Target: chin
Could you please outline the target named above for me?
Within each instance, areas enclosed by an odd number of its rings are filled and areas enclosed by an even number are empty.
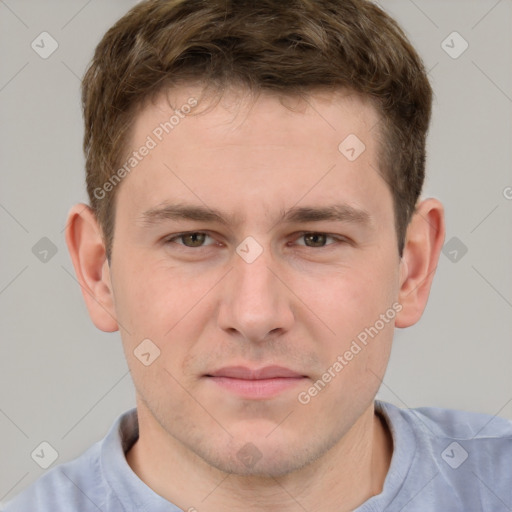
[[[275,451],[269,451],[256,449],[252,443],[246,443],[241,449],[227,457],[217,459],[215,466],[221,471],[243,477],[268,478],[275,478],[284,476],[298,470],[307,465],[309,461],[295,455],[282,453],[276,454]]]
[[[203,452],[199,446],[196,452],[205,462],[223,472],[243,477],[270,478],[275,478],[287,475],[303,468],[322,456],[329,448],[329,443],[322,443],[317,440],[312,440],[311,446],[305,446],[304,441],[299,439],[294,442],[289,439],[270,440],[267,433],[259,437],[253,436],[241,436],[231,440],[227,446],[221,447],[217,446],[215,451],[209,450]]]

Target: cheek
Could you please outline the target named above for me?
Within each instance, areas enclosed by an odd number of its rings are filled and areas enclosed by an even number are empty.
[[[394,277],[398,270],[398,265],[394,265],[392,255],[387,259],[382,251],[380,261],[374,260],[361,263],[360,267],[345,268],[322,279],[303,283],[302,294],[308,298],[308,306],[329,328],[319,327],[316,348],[321,358],[325,371],[335,375],[329,389],[335,394],[325,393],[323,397],[336,396],[336,400],[343,402],[347,399],[347,395],[361,394],[370,396],[379,386],[389,358],[393,336],[397,305],[396,300],[398,293]],[[322,379],[322,374],[315,377]]]
[[[123,269],[128,278],[120,279],[116,290],[119,300],[115,300],[118,320],[126,329],[121,331],[125,353],[132,368],[139,376],[140,384],[150,389],[153,384],[158,388],[158,380],[176,385],[166,370],[173,375],[185,376],[184,362],[189,354],[195,354],[205,337],[202,333],[211,321],[214,310],[212,289],[219,280],[217,273],[207,273],[194,276],[180,268],[158,264],[135,266],[136,272],[131,271],[127,268]],[[134,351],[144,339],[150,339],[158,348],[159,356],[149,368],[142,367],[134,356]]]
[[[307,304],[312,312],[321,318],[338,339],[350,338],[379,319],[380,315],[390,308],[397,296],[397,292],[390,277],[394,271],[382,268],[377,268],[375,263],[372,271],[371,266],[363,268],[347,268],[335,273],[331,273],[322,279],[306,280],[302,281],[300,294],[307,298]]]
[[[201,299],[213,285],[215,279],[207,278],[198,278],[190,275],[181,268],[172,267],[167,264],[151,263],[149,258],[141,257],[139,265],[135,261],[130,264],[119,267],[119,277],[115,291],[115,298],[116,310],[119,320],[127,325],[131,326],[130,330],[146,336],[150,333],[154,336],[160,338],[190,313],[194,312],[195,307]]]

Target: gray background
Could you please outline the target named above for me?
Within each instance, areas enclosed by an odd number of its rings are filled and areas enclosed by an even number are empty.
[[[86,200],[81,144],[83,135],[79,93],[80,79],[100,37],[135,1],[122,0],[56,1],[0,0],[0,157],[1,161],[0,220],[2,243],[0,274],[1,347],[0,368],[0,503],[15,495],[44,472],[30,456],[43,440],[49,442],[60,454],[54,465],[72,459],[103,436],[117,415],[134,405],[134,392],[121,348],[119,334],[105,334],[95,329],[87,313],[64,240],[65,217],[73,203]],[[423,196],[437,196],[446,206],[447,239],[456,238],[441,257],[428,306],[422,320],[414,327],[397,331],[390,365],[378,397],[404,407],[439,406],[477,411],[512,418],[512,226],[512,179],[512,0],[383,0],[379,3],[400,22],[424,59],[435,90],[434,118],[429,137],[428,178]],[[30,46],[43,30],[49,32],[60,46],[48,59],[42,59]],[[455,30],[468,42],[469,48],[456,59],[447,54],[441,43]],[[51,240],[57,251],[40,261],[43,236]],[[462,41],[456,37],[447,40],[451,53],[460,51]]]

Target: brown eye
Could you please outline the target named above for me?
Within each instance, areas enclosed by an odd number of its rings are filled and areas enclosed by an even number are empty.
[[[166,240],[166,243],[169,244],[173,243],[187,247],[192,248],[202,247],[206,245],[212,245],[210,244],[205,244],[206,239],[210,236],[206,233],[202,232],[187,232],[189,233],[184,233],[171,237]]]
[[[342,243],[347,240],[344,237],[331,235],[326,233],[318,232],[302,232],[296,240],[297,245],[303,246],[311,248],[322,248],[327,247],[331,245],[335,245],[336,242]],[[299,242],[302,240],[305,242],[303,243]]]
[[[303,236],[303,237],[306,242],[306,246],[311,247],[321,247],[325,246],[326,241],[328,237],[326,234],[320,233],[308,233],[304,235]]]
[[[184,245],[192,247],[196,247],[201,246],[204,242],[206,235],[205,233],[187,233],[189,234],[182,235],[180,238],[184,241]]]

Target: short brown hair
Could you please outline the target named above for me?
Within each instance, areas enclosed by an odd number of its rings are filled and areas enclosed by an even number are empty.
[[[397,23],[372,2],[363,0],[147,0],[139,3],[109,29],[98,45],[82,82],[82,102],[85,126],[84,143],[87,189],[91,204],[102,230],[109,261],[113,240],[116,188],[105,198],[98,198],[95,191],[107,181],[120,163],[137,110],[151,97],[169,87],[193,82],[215,87],[219,94],[233,84],[243,85],[254,91],[268,91],[288,95],[307,95],[319,88],[349,89],[371,99],[379,114],[380,156],[379,171],[392,191],[399,255],[402,256],[407,228],[423,185],[425,169],[425,143],[431,114],[432,92],[422,61]]]

